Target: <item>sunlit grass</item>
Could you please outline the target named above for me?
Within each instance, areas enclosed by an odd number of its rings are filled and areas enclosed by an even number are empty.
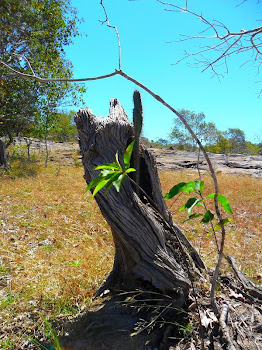
[[[229,201],[233,211],[233,221],[226,226],[227,235],[226,238],[225,253],[234,256],[242,270],[249,272],[249,276],[260,282],[262,277],[261,265],[262,249],[260,242],[262,237],[261,224],[262,200],[262,180],[249,176],[218,174],[219,189],[220,193],[226,196]],[[186,216],[185,212],[179,212],[179,207],[187,201],[189,195],[183,194],[177,199],[168,200],[168,205],[172,213],[174,221],[185,230],[187,236],[193,243],[203,256],[206,262],[210,267],[215,265],[217,257],[217,252],[214,238],[208,225],[203,225],[197,220],[185,222]],[[161,172],[160,175],[164,194],[174,184],[184,181],[197,180],[198,176],[197,172],[184,171],[182,172]],[[204,195],[214,192],[212,181],[209,175],[201,175],[205,183]],[[207,202],[208,208],[214,210],[212,199]],[[219,230],[217,234],[218,241],[221,239]],[[224,217],[230,216],[222,211]]]
[[[89,193],[85,193],[86,184],[83,178],[83,168],[78,166],[61,166],[49,164],[48,169],[38,168],[35,177],[15,178],[6,175],[0,179],[0,323],[4,337],[0,340],[6,349],[18,349],[28,335],[32,335],[39,326],[39,311],[46,317],[56,319],[65,315],[73,315],[90,303],[90,299],[98,287],[110,271],[113,263],[114,249],[110,230],[94,200]],[[260,221],[262,184],[261,180],[246,176],[219,175],[220,192],[228,197],[234,212],[234,221],[227,226],[227,235],[226,252],[234,256],[244,272],[250,277],[259,280],[261,276],[261,238]],[[180,196],[177,201],[168,201],[175,222],[185,230],[187,235],[203,256],[208,266],[214,266],[217,255],[213,236],[208,236],[209,228],[194,222],[184,222],[186,214],[177,211],[186,200],[187,196]],[[165,194],[172,185],[182,181],[197,179],[197,173],[192,171],[174,172],[159,172]],[[211,178],[204,174],[202,179],[206,182],[205,194],[213,192]],[[212,199],[209,204],[212,209]]]
[[[89,194],[85,193],[86,185],[83,179],[83,169],[79,167],[59,167],[49,165],[48,169],[42,169],[37,177],[10,179],[6,177],[1,178],[0,187],[0,247],[1,252],[0,263],[3,284],[0,288],[0,311],[1,323],[7,327],[15,315],[23,315],[22,320],[28,312],[42,311],[47,315],[71,314],[80,310],[93,295],[95,291],[112,268],[114,250],[110,231],[94,200]],[[23,337],[21,330],[11,336]],[[77,261],[82,261],[74,266],[67,266]]]

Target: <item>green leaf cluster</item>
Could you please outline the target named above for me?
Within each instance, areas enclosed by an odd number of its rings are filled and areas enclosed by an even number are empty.
[[[204,181],[190,181],[186,183],[184,182],[182,182],[172,187],[169,192],[165,195],[164,199],[171,199],[176,195],[179,193],[184,192],[188,194],[192,192],[198,192],[198,191],[202,192],[204,187]]]
[[[189,220],[201,217],[200,223],[205,224],[203,223],[208,223],[212,222],[215,216],[210,210],[206,209],[205,202],[207,198],[215,198],[215,193],[211,193],[204,198],[202,194],[204,187],[204,181],[190,181],[188,182],[182,182],[177,184],[171,188],[169,192],[165,195],[164,199],[171,199],[180,193],[185,192],[183,193],[189,194],[193,192],[196,196],[189,198],[186,203],[181,206],[179,210],[180,211],[186,210],[187,214],[187,220]],[[219,193],[216,198],[217,202],[219,203],[226,213],[233,214],[232,210],[228,201],[226,197]],[[223,221],[224,225],[230,222],[233,218],[226,218],[221,221],[217,223],[214,228],[216,230],[220,229]],[[197,206],[201,206],[200,207],[204,208],[204,213],[192,213],[193,209]]]
[[[136,171],[136,169],[130,167],[130,162],[134,144],[134,140],[126,149],[123,159],[124,165],[124,170],[119,161],[118,152],[116,153],[115,158],[115,162],[102,164],[94,168],[94,170],[101,170],[100,175],[96,178],[90,182],[87,188],[87,191],[94,188],[92,196],[94,197],[97,193],[99,191],[104,187],[106,188],[105,194],[107,194],[111,187],[114,186],[118,193],[120,191],[121,183],[125,178],[127,174]]]

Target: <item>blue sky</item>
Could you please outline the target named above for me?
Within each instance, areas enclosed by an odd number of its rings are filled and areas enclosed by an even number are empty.
[[[200,30],[205,28],[200,21],[189,14],[179,12],[166,12],[164,6],[155,0],[139,0],[135,1],[121,0],[104,0],[107,11],[111,24],[117,26],[120,35],[122,54],[122,70],[147,86],[178,110],[183,108],[197,112],[204,112],[208,120],[214,122],[221,131],[230,128],[239,128],[245,131],[248,140],[257,141],[256,135],[262,134],[262,97],[258,98],[258,93],[261,88],[261,83],[256,83],[262,78],[257,75],[257,70],[249,64],[241,66],[250,57],[246,55],[234,55],[228,62],[229,73],[224,75],[220,82],[216,77],[212,78],[212,71],[201,73],[201,69],[188,67],[186,61],[173,65],[178,60],[182,58],[184,50],[193,52],[199,50],[199,45],[205,44],[196,40],[168,43],[179,39],[181,33],[189,35],[197,35]],[[80,31],[88,35],[75,38],[75,43],[66,49],[67,56],[74,65],[74,78],[100,75],[112,72],[118,68],[118,50],[115,31],[98,22],[104,19],[104,14],[99,0],[72,0],[72,5],[78,9],[79,14],[85,21],[80,26]],[[224,23],[232,30],[250,29],[262,25],[257,20],[262,18],[262,4],[257,4],[257,0],[250,0],[237,7],[241,0],[188,0],[189,8],[202,14],[210,20],[216,19]],[[104,80],[86,83],[87,91],[84,97],[87,106],[91,108],[96,115],[108,116],[110,98],[116,98],[120,101],[132,121],[132,94],[136,86],[121,77],[117,76]],[[173,125],[174,115],[145,92],[141,91],[144,109],[144,123],[143,134],[150,139],[167,138]],[[173,3],[183,6],[184,1],[173,0]],[[226,68],[221,67],[219,72],[224,73]],[[79,104],[79,108],[85,107]]]

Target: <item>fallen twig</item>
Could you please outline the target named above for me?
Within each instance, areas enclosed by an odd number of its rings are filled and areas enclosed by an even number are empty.
[[[262,301],[262,290],[256,286],[253,282],[247,279],[243,273],[239,271],[235,263],[234,258],[230,256],[226,256],[227,261],[228,261],[232,268],[236,276],[239,280],[243,286],[246,292],[248,292],[251,296],[255,298],[259,301]]]
[[[224,340],[226,344],[228,350],[236,350],[236,349],[232,342],[226,322],[228,315],[229,310],[229,306],[227,304],[223,304],[223,305],[219,320],[220,328]]]

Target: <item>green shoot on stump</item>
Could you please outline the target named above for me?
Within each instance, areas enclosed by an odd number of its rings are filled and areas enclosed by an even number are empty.
[[[96,178],[90,182],[87,188],[87,191],[95,187],[95,188],[92,194],[93,198],[103,187],[107,187],[106,188],[105,194],[107,194],[111,187],[114,186],[118,193],[120,191],[120,187],[122,182],[125,178],[127,174],[136,171],[136,169],[130,167],[130,161],[134,145],[134,141],[129,144],[129,145],[126,149],[123,159],[124,163],[124,170],[119,162],[118,153],[116,153],[115,158],[115,162],[103,164],[98,166],[93,169],[96,170],[101,170],[100,175]]]

